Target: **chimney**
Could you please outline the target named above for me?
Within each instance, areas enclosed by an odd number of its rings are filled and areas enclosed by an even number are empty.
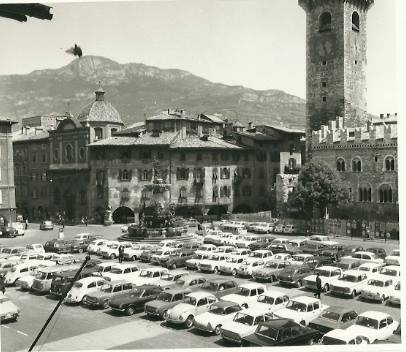
[[[390,113],[387,113],[387,118],[391,117],[390,116]]]
[[[253,127],[253,122],[248,122],[248,129],[252,129]]]
[[[397,117],[397,113],[395,113],[395,117]]]
[[[380,119],[383,119],[384,115],[385,114],[380,114]]]

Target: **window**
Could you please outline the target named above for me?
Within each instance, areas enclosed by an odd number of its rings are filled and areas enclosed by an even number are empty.
[[[85,160],[86,153],[85,151],[85,147],[80,147],[79,152],[79,159],[83,161],[84,160]]]
[[[122,181],[129,181],[131,178],[131,171],[125,169],[123,170],[119,170],[119,179]]]
[[[352,30],[356,32],[359,32],[360,28],[360,21],[359,14],[357,12],[353,12],[352,17]]]
[[[352,160],[352,171],[355,172],[361,172],[362,170],[362,164],[361,159],[357,158],[356,158]]]
[[[198,301],[197,306],[202,306],[207,304],[207,298],[202,298]]]
[[[327,65],[327,61],[325,60],[322,61],[322,66],[326,66]]]
[[[222,168],[221,171],[220,178],[223,179],[229,179],[230,177],[230,169],[228,168]]]
[[[346,169],[345,160],[341,158],[339,158],[338,160],[337,158],[336,165],[337,171],[342,172],[344,172]]]
[[[296,168],[296,159],[294,158],[290,158],[288,162],[288,165],[289,169],[293,169]]]
[[[178,168],[177,171],[177,180],[188,180],[189,176],[189,169],[187,168]]]
[[[319,21],[319,32],[324,32],[331,31],[331,27],[332,17],[330,13],[329,12],[325,12],[320,16]]]
[[[327,82],[323,81],[322,83],[322,87],[325,88],[327,87]]]
[[[117,128],[112,128],[111,131],[111,135],[113,135],[117,132]]]
[[[94,128],[95,136],[95,140],[98,140],[103,138],[103,132],[102,128],[98,127],[96,128]]]
[[[363,185],[359,187],[359,195],[358,200],[361,202],[371,202],[372,197],[371,188],[371,187],[367,185]]]
[[[387,156],[385,159],[384,163],[385,171],[394,171],[395,169],[395,161],[393,157],[391,156]]]
[[[218,177],[218,170],[217,168],[213,168],[213,174],[212,178],[214,183],[217,181]]]
[[[146,169],[142,170],[139,170],[139,180],[142,181],[148,181],[152,175],[152,169],[151,171]]]
[[[323,102],[326,102],[327,101],[327,97],[325,96],[323,96],[322,99]]]
[[[231,195],[231,188],[227,186],[222,186],[220,189],[220,197],[230,197]]]
[[[392,189],[390,185],[382,185],[379,189],[379,202],[382,203],[393,203],[393,193]]]
[[[46,160],[46,153],[44,153],[46,152],[42,153],[42,162],[44,162],[45,164]]]
[[[73,152],[73,148],[71,144],[67,144],[65,147],[65,160],[69,162],[71,162],[72,161],[74,157]]]
[[[215,202],[217,201],[218,197],[218,186],[214,186],[213,188],[212,201]]]

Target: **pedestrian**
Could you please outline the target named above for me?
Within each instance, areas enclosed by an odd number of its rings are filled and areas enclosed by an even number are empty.
[[[82,215],[81,220],[81,224],[84,225],[84,218]]]
[[[119,255],[119,263],[122,263],[124,255],[124,248],[121,244],[118,249]]]
[[[387,240],[389,240],[391,236],[389,232],[387,232],[385,236],[385,242],[386,244]]]
[[[86,215],[84,218],[85,225],[87,228],[88,224],[88,219]]]
[[[5,292],[5,280],[3,272],[1,275],[0,273],[0,290],[3,294],[4,296]]]
[[[28,228],[28,218],[26,218],[25,221],[25,230],[29,229]]]
[[[322,290],[322,285],[320,277],[320,275],[317,271],[316,278],[316,293],[313,295],[317,298],[320,299],[320,297]]]

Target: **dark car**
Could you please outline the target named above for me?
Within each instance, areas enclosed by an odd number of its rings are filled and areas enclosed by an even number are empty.
[[[167,290],[160,293],[156,299],[145,304],[144,309],[145,313],[150,317],[156,317],[162,319],[164,319],[167,311],[185,299],[186,295],[192,291],[190,289],[186,289],[172,288],[174,289]]]
[[[185,267],[186,265],[186,260],[191,259],[193,256],[195,252],[194,250],[188,250],[190,249],[186,250],[183,250],[175,255],[171,255],[164,260],[161,261],[161,265],[168,268],[169,269],[175,269],[179,267]]]
[[[328,247],[320,252],[320,255],[324,256],[333,257],[337,260],[342,257],[344,256],[351,255],[356,252],[358,251],[362,251],[365,249],[361,246],[357,245],[345,245],[340,244],[336,245],[333,245]]]
[[[144,304],[150,301],[155,300],[162,291],[162,288],[158,287],[154,285],[140,285],[130,292],[121,294],[110,299],[109,305],[112,310],[124,313],[129,316],[134,314],[137,310],[141,310],[144,308]]]
[[[68,289],[76,274],[78,270],[70,270],[72,271],[67,271],[55,274],[52,280],[50,291],[50,296],[60,296]],[[91,276],[101,276],[96,266],[92,266],[88,268],[87,267],[82,270],[79,275],[77,279],[78,280]]]
[[[88,246],[92,240],[73,240],[71,246],[71,252],[74,253],[82,253],[86,251]]]
[[[203,283],[200,287],[196,287],[199,291],[201,290],[212,293],[212,294],[218,298],[220,298],[226,295],[238,292],[239,291],[237,282],[234,282],[236,281],[225,278],[216,278],[214,279],[210,279]]]
[[[368,248],[364,250],[367,252],[371,252],[377,255],[378,258],[385,259],[385,258],[387,255],[386,250],[384,248],[376,247],[371,247],[373,248]]]
[[[321,335],[323,335],[332,330],[337,329],[344,329],[354,324],[358,316],[357,312],[350,308],[343,307],[337,306],[331,306],[323,311],[320,316],[310,322],[308,326],[314,329],[319,331]]]
[[[267,236],[262,236],[262,237],[258,239],[259,240],[248,245],[248,248],[252,251],[266,249],[272,242],[276,237],[275,236],[271,236],[265,235]]]
[[[252,334],[244,338],[242,344],[244,346],[295,346],[309,344],[313,344],[320,339],[320,333],[316,330],[309,327],[303,326],[289,319],[276,319],[258,324],[257,328],[254,334]]]
[[[7,226],[1,226],[0,229],[0,236],[3,237],[11,237],[13,238],[17,236],[18,235],[18,231],[15,228]]]
[[[264,266],[257,269],[254,269],[252,273],[252,278],[257,281],[270,281],[272,282],[277,281],[278,274],[286,267],[291,265],[291,263],[289,262],[275,260],[271,260],[271,261],[266,262]]]
[[[304,253],[312,254],[316,256],[319,255],[320,255],[321,252],[329,248],[328,247],[328,246],[322,243],[308,242],[303,246],[301,247],[301,251]]]
[[[140,255],[139,260],[142,262],[146,262],[146,263],[150,262],[151,258],[152,255],[156,253],[159,249],[158,248],[154,248],[156,249],[146,250]]]
[[[47,241],[44,246],[44,248],[46,252],[60,253],[68,253],[71,251],[72,241],[53,239],[54,240]]]
[[[353,270],[358,268],[361,264],[362,263],[358,260],[354,258],[344,258],[334,265],[344,270]]]
[[[281,285],[301,287],[303,286],[303,279],[308,276],[313,274],[314,270],[311,266],[301,265],[302,266],[297,266],[291,265],[293,266],[287,267],[278,274],[279,284]]]
[[[267,247],[267,249],[271,250],[273,254],[281,253],[296,254],[301,252],[301,248],[292,245],[288,243],[285,243],[281,244],[272,244]]]

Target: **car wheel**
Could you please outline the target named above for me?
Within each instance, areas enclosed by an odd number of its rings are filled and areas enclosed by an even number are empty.
[[[325,291],[323,292],[328,292],[329,290],[329,284],[325,284],[323,290]]]
[[[308,345],[314,345],[315,343],[314,339],[312,338],[308,341]]]
[[[248,308],[248,304],[246,303],[245,303],[241,305],[243,308],[247,309]]]
[[[384,294],[381,296],[380,302],[383,303],[385,302],[386,298]]]
[[[109,301],[108,300],[104,300],[103,302],[103,306],[102,304],[103,309],[105,309],[109,308]]]
[[[306,325],[306,322],[303,320],[299,323],[304,326]]]
[[[303,286],[302,280],[298,280],[296,283],[296,287],[299,288]]]
[[[175,263],[172,264],[172,269],[176,269],[177,267]]]
[[[164,320],[167,320],[168,316],[168,312],[166,309],[163,313],[163,315],[162,315]]]
[[[277,281],[276,276],[272,275],[271,274],[271,278],[270,278],[272,283],[275,281]]]
[[[110,259],[114,260],[116,257],[116,255],[114,253],[110,255]]]
[[[218,274],[219,272],[219,271],[218,267],[215,267],[213,272],[215,273],[213,274]]]
[[[81,253],[83,253],[83,249],[81,248],[79,248],[78,252]]]
[[[134,254],[131,258],[132,261],[135,261],[137,258]]]
[[[237,271],[238,270],[234,269],[232,271],[232,276],[236,277],[237,275]]]
[[[357,291],[353,290],[351,295],[353,299],[354,298],[356,297],[356,292]]]
[[[194,318],[193,315],[192,315],[188,316],[188,317],[185,322],[185,326],[188,328],[191,328],[193,325]]]
[[[132,306],[130,306],[125,309],[125,314],[128,316],[130,316],[134,314],[135,312],[135,308]]]
[[[219,336],[221,333],[221,325],[217,325],[214,330],[215,335]]]

